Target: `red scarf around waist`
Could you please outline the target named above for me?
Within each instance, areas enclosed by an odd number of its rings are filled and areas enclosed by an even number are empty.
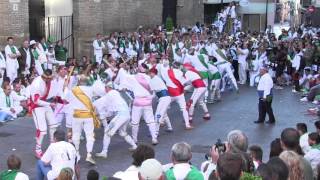
[[[168,71],[168,75],[170,79],[177,87],[177,88],[168,87],[168,91],[170,95],[171,96],[173,97],[178,96],[182,94],[183,94],[184,90],[184,86],[181,83],[175,76],[173,69],[169,69]]]

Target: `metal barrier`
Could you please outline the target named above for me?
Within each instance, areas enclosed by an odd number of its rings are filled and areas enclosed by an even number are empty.
[[[46,17],[45,24],[45,32],[47,40],[50,37],[53,41],[55,43],[60,40],[63,40],[63,46],[67,48],[68,50],[68,57],[75,57],[74,54],[74,45],[73,26],[73,16],[60,16],[56,17]]]

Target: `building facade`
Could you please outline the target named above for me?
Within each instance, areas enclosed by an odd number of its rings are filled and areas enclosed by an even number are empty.
[[[73,46],[67,45],[75,53],[71,53],[76,57],[80,57],[83,55],[92,56],[92,41],[97,33],[109,34],[114,31],[130,31],[134,30],[141,25],[145,27],[154,27],[162,24],[168,16],[172,17],[177,25],[193,25],[196,21],[203,22],[204,17],[203,4],[203,0],[116,0],[24,0],[0,0],[0,13],[2,26],[0,29],[0,50],[6,43],[7,36],[14,36],[19,44],[25,39],[38,39],[43,36],[52,37],[56,41],[62,39],[72,41]]]

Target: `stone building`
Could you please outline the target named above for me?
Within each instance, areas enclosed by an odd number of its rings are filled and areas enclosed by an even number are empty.
[[[53,36],[55,40],[65,39],[69,42],[67,47],[75,53],[68,54],[78,57],[83,55],[92,56],[92,50],[91,43],[97,32],[108,34],[113,31],[120,31],[134,30],[140,25],[147,27],[154,27],[163,23],[168,16],[172,17],[174,21],[177,25],[193,25],[196,21],[203,22],[203,0],[0,0],[1,29],[0,27],[0,48],[3,48],[6,43],[7,36],[14,36],[19,44],[25,38],[37,39],[43,36]]]

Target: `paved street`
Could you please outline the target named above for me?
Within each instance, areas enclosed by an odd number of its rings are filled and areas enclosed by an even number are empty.
[[[246,87],[241,87],[239,95],[231,92],[226,92],[223,96],[223,102],[208,106],[213,117],[212,121],[204,122],[201,117],[199,110],[194,119],[195,130],[187,131],[183,130],[182,116],[178,110],[177,105],[174,103],[169,111],[169,116],[174,126],[174,132],[170,134],[162,131],[159,138],[160,144],[155,147],[156,153],[156,158],[164,164],[170,162],[170,148],[176,142],[181,141],[185,141],[191,144],[194,152],[192,161],[195,165],[199,166],[204,159],[204,152],[207,150],[201,147],[215,143],[218,138],[225,140],[228,132],[234,129],[239,129],[245,132],[249,137],[250,144],[258,144],[262,146],[264,150],[264,159],[267,159],[269,152],[269,144],[274,138],[279,137],[282,129],[288,127],[294,127],[297,122],[307,122],[310,131],[314,131],[313,121],[316,117],[304,115],[306,109],[313,106],[307,103],[304,104],[300,103],[298,95],[292,94],[291,89],[279,90],[275,90],[275,96],[273,104],[274,111],[277,122],[275,125],[257,125],[253,123],[257,117],[257,97],[255,89]],[[6,168],[6,159],[9,154],[16,153],[22,158],[22,170],[29,175],[31,179],[35,179],[35,164],[36,160],[33,155],[34,140],[33,138],[35,131],[32,119],[28,118],[23,118],[0,127],[0,148],[1,152],[0,161],[0,170]],[[119,136],[115,136],[112,140],[109,150],[108,159],[97,159],[97,166],[90,166],[82,160],[81,162],[82,172],[82,179],[84,179],[88,169],[95,168],[103,175],[110,175],[119,170],[124,170],[132,163],[131,156],[128,150],[128,145]],[[147,143],[151,143],[151,139],[148,135],[147,127],[143,123],[139,136],[141,141]],[[102,131],[98,130],[96,134],[96,141],[94,149],[95,152],[100,151],[102,144]],[[81,155],[85,158],[84,145],[85,141],[81,143]]]

